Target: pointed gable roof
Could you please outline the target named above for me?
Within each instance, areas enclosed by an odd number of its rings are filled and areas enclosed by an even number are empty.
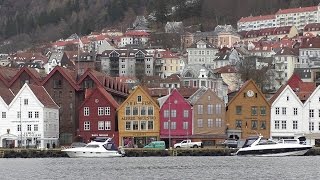
[[[206,93],[208,89],[207,87],[203,87],[202,85],[202,87],[198,89],[195,93],[188,98],[188,100],[190,103],[190,104],[194,105],[200,98],[204,93],[205,95],[205,91]]]
[[[88,91],[90,91],[86,97],[84,101],[80,107],[84,107],[82,106],[92,97],[97,93],[98,93],[102,94],[104,98],[110,102],[112,106],[116,109],[120,106],[119,105],[113,97],[102,87],[97,87],[93,89],[88,89]]]
[[[43,86],[40,86],[32,84],[25,84],[29,86],[29,87],[37,98],[44,106],[45,107],[50,108],[54,108],[58,109],[59,108],[58,106],[53,100],[49,94]]]
[[[262,95],[262,96],[264,99],[266,103],[270,105],[270,104],[265,97],[265,96],[262,92],[261,90],[252,79],[248,80],[247,80],[242,86],[236,94],[228,103],[228,105],[232,103],[246,88],[249,84],[253,84],[253,85],[260,95]]]
[[[76,72],[59,66],[56,66],[46,77],[42,82],[41,85],[43,85],[56,73],[60,73],[69,83],[74,89],[78,90],[80,89],[76,82]]]
[[[0,66],[0,80],[2,80],[4,84],[8,87],[10,86],[10,83],[14,77],[19,71],[20,70],[16,68],[12,68]]]
[[[8,88],[2,87],[0,87],[0,96],[8,106],[14,98],[15,96],[13,92]]]
[[[10,82],[10,86],[18,79],[23,72],[26,72],[36,83],[36,84],[40,85],[41,83],[40,84],[41,80],[41,76],[40,75],[35,69],[27,67],[22,67],[24,68],[21,68],[18,72],[13,78]]]
[[[170,93],[169,91],[169,94],[165,96],[158,99],[159,104],[160,108],[162,107],[169,98],[170,96],[174,96],[176,94],[187,103],[190,105],[189,101],[186,100],[178,90],[179,89],[174,88]]]
[[[277,99],[278,101],[278,97],[282,97],[280,96],[283,95],[286,91],[290,91],[294,96],[298,102],[302,105],[303,105],[303,104],[301,100],[297,95],[292,89],[289,85],[284,85],[277,91],[276,95],[271,98],[269,102],[271,103],[269,104],[273,104]]]
[[[134,94],[136,94],[136,92],[141,91],[148,96],[148,98],[155,106],[156,107],[159,109],[159,106],[157,102],[153,100],[153,99],[149,93],[145,90],[144,89],[143,87],[139,85],[140,86],[136,86],[134,89],[129,95],[126,99],[118,108],[119,109],[120,109],[131,99]]]

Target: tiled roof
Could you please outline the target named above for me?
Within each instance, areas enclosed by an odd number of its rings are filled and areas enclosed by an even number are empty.
[[[237,73],[236,67],[235,66],[228,65],[215,69],[215,72],[223,74],[224,73]]]
[[[148,88],[149,92],[149,94],[153,97],[162,97],[168,95],[168,88]],[[198,90],[198,88],[182,87],[181,88],[177,88],[177,89],[181,95],[185,98],[188,98]]]
[[[320,31],[320,23],[312,23],[305,25],[305,26],[303,30],[304,32],[309,31]],[[315,29],[312,29],[313,28]]]
[[[76,82],[77,77],[77,73],[75,71],[65,68],[58,66],[56,66],[46,77],[42,82],[41,84],[43,85],[44,84],[56,73],[60,72],[63,77],[69,82],[72,87],[73,85],[73,88],[78,90],[79,88],[79,87]]]
[[[45,107],[50,108],[54,108],[58,109],[59,108],[55,102],[53,100],[46,90],[43,86],[39,86],[31,84],[28,85],[33,92],[37,98],[44,106]]]
[[[279,51],[276,51],[278,52],[274,55],[276,56],[285,55],[298,56],[299,54],[299,50],[297,49],[286,47],[281,48]]]
[[[178,53],[174,53],[168,50],[164,51],[162,51],[158,52],[162,55],[162,58],[177,58],[180,57],[176,54]]]
[[[300,47],[301,48],[320,48],[320,38],[318,37],[310,37],[302,39],[302,41]]]
[[[261,15],[259,16],[255,16],[243,17],[237,22],[248,22],[257,21],[270,20],[275,19],[275,15]]]
[[[83,106],[89,98],[90,99],[93,95],[94,97],[95,93],[99,92],[100,93],[104,96],[106,100],[108,100],[115,109],[116,109],[120,106],[119,105],[116,101],[105,89],[101,87],[98,87],[94,89],[88,89],[88,91],[91,91],[88,96],[87,95],[84,101],[81,106]]]
[[[29,62],[33,62],[35,60],[42,60],[45,64],[48,60],[48,58],[40,53],[35,53],[21,52],[23,53],[18,53],[11,55],[10,54],[11,60],[16,61]]]
[[[4,79],[6,84],[9,85],[9,84],[14,77],[19,71],[20,70],[16,68],[12,68],[0,66],[0,79]]]
[[[0,97],[4,100],[7,105],[9,105],[15,96],[12,91],[8,88],[4,87],[0,87]]]
[[[279,9],[277,13],[275,14],[283,14],[296,13],[305,12],[316,11],[318,10],[318,6],[311,6],[309,7],[301,7],[297,8],[283,9]]]

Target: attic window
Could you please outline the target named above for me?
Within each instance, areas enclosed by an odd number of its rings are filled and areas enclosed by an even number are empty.
[[[287,101],[289,101],[289,96],[287,96]]]
[[[137,96],[137,103],[141,103],[142,101],[142,96]]]

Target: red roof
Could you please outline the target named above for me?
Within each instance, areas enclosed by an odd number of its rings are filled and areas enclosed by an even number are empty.
[[[41,80],[42,80],[40,74],[35,69],[27,67],[24,67],[19,70],[19,71],[13,78],[10,82],[10,86],[18,79],[23,72],[26,72],[36,83],[37,84],[39,85]]]
[[[58,73],[58,72],[69,82],[71,86],[73,86],[74,89],[78,90],[79,88],[79,87],[76,82],[76,76],[77,76],[76,72],[59,66],[56,66],[46,77],[42,82],[41,84],[43,85],[55,74],[53,73]]]
[[[262,15],[264,16],[259,15],[261,16],[255,16],[243,17],[237,22],[248,22],[257,21],[268,20],[275,19],[275,15]]]
[[[312,23],[305,25],[305,26],[303,30],[304,31],[320,31],[320,23]]]
[[[283,9],[283,10],[281,9],[280,8],[276,14],[281,14],[296,13],[305,12],[316,11],[318,10],[318,6],[312,6],[310,7],[301,7],[297,8]]]
[[[160,53],[162,56],[162,58],[178,58],[177,54],[175,53],[170,52],[172,51],[167,50],[165,51],[160,51]]]
[[[84,101],[80,107],[82,107],[91,97],[95,95],[95,93],[100,93],[104,96],[106,100],[108,100],[115,109],[116,109],[120,106],[119,105],[116,101],[105,89],[101,87],[98,87],[94,89],[88,89],[89,92],[86,92],[87,95]]]
[[[128,31],[123,35],[126,36],[149,36],[149,33],[142,31]]]
[[[0,87],[0,95],[7,105],[9,105],[15,96],[11,90],[5,87]]]
[[[33,85],[35,84],[30,84],[28,85],[33,92],[37,98],[45,107],[50,108],[54,108],[58,109],[59,108],[55,102],[53,100],[46,90],[43,86]]]
[[[15,77],[14,76],[19,72],[19,69],[15,68],[12,68],[0,66],[0,78],[7,86],[8,88],[10,85],[11,80]]]
[[[237,71],[235,67],[230,65],[226,65],[226,66],[221,67],[214,70],[218,73],[222,73],[220,74],[225,73],[236,73]]]

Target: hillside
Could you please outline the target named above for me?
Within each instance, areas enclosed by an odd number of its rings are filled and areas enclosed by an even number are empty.
[[[81,35],[88,34],[92,31],[98,31],[105,27],[117,27],[123,30],[130,26],[137,15],[143,15],[147,16],[151,14],[157,19],[151,23],[151,27],[156,30],[160,30],[167,21],[183,21],[186,26],[197,25],[198,29],[203,31],[210,30],[218,24],[229,24],[236,25],[237,20],[244,16],[275,13],[278,9],[283,8],[306,6],[311,6],[319,4],[318,0],[58,0],[30,0],[26,1],[22,0],[0,0],[0,52],[10,52],[67,37],[71,34],[76,33]]]

